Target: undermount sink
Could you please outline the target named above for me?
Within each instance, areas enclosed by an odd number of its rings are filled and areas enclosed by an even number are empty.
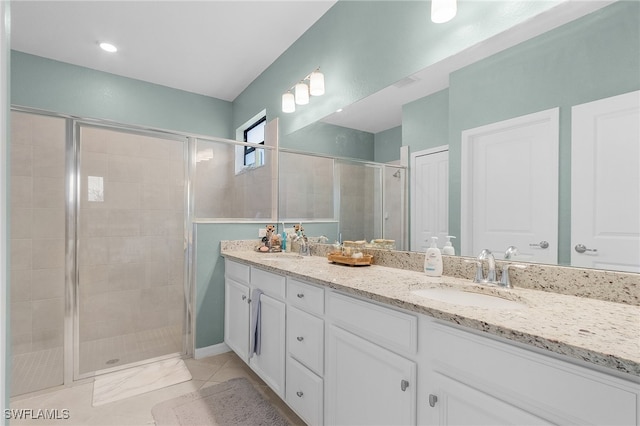
[[[499,296],[489,294],[466,291],[454,288],[431,288],[427,289],[415,290],[410,293],[418,296],[442,302],[463,306],[471,306],[492,309],[502,309],[507,310],[522,309],[527,306],[520,302],[506,299]]]

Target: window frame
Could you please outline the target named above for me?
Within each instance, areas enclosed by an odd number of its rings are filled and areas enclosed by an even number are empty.
[[[266,125],[267,118],[265,114],[255,122],[248,127],[244,129],[243,134],[243,141],[248,143],[247,136],[250,131],[263,123]],[[251,164],[247,164],[247,155],[255,151],[257,147],[251,146],[245,146],[243,152],[243,164],[245,167],[250,166],[248,167],[255,165],[255,161]],[[264,137],[263,140],[257,144],[265,145]]]

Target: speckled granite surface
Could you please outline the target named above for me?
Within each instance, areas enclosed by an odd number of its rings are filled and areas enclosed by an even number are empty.
[[[546,278],[536,277],[541,282],[530,288],[517,287],[511,290],[475,285],[469,279],[447,276],[432,278],[414,270],[375,265],[368,267],[352,267],[330,264],[324,256],[296,258],[254,252],[252,244],[240,242],[223,242],[222,249],[223,255],[238,261],[260,265],[264,269],[301,279],[348,293],[458,324],[498,336],[632,375],[640,377],[640,307],[636,304],[618,303],[592,298],[552,292],[560,284],[543,282]],[[489,293],[520,302],[523,306],[514,310],[480,308],[475,306],[460,306],[411,294],[414,289],[452,287],[466,291]],[[409,263],[416,261],[405,252],[395,252]],[[545,291],[535,289],[536,285],[547,285]],[[552,268],[546,265],[536,265],[541,269]],[[637,281],[631,281],[630,286],[637,286]]]

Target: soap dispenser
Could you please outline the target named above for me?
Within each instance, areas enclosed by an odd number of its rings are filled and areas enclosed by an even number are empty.
[[[442,253],[446,255],[455,255],[455,249],[452,245],[451,240],[451,238],[457,238],[454,236],[446,236],[447,240],[442,250]]]
[[[437,237],[431,237],[432,241],[430,246],[427,250],[425,255],[424,266],[424,271],[426,275],[431,276],[438,277],[442,275],[443,270],[443,266],[442,255],[440,251],[437,247]]]

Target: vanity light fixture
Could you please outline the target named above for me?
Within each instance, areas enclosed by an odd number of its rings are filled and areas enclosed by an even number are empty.
[[[110,53],[114,53],[118,51],[117,47],[110,43],[106,42],[100,42],[99,45],[101,49],[105,51]]]
[[[304,105],[308,104],[311,96],[320,96],[325,93],[324,76],[319,69],[317,69],[309,74],[298,83],[293,86],[286,92],[282,96],[282,111],[286,113],[295,112],[295,105]]]
[[[455,17],[457,12],[457,0],[432,0],[431,5],[431,20],[435,23],[444,23],[449,21]]]
[[[303,81],[295,85],[295,103],[298,105],[305,105],[309,103],[309,87]]]
[[[290,113],[295,112],[295,99],[294,94],[289,91],[282,95],[282,111],[286,113]]]

